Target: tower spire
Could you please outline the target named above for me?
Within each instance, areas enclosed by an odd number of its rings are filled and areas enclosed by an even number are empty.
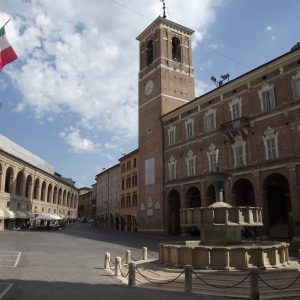
[[[166,9],[165,5],[165,1],[163,0],[160,1],[163,3],[163,18],[166,18],[166,10],[164,9]]]

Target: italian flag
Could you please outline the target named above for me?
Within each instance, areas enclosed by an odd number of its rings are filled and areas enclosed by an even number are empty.
[[[2,27],[0,30],[0,69],[1,69],[7,64],[8,64],[18,58],[15,52],[11,46],[10,45],[5,36],[5,27]]]

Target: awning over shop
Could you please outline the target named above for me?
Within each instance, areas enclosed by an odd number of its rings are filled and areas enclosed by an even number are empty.
[[[7,219],[15,219],[16,217],[15,213],[12,211],[8,210],[4,210],[4,218]]]
[[[15,218],[20,219],[27,219],[28,217],[27,218],[27,213],[22,211],[16,211],[14,212],[15,214]]]
[[[56,220],[61,220],[61,217],[59,215],[55,214],[40,214],[36,217],[31,219],[34,220],[43,220],[47,221]]]

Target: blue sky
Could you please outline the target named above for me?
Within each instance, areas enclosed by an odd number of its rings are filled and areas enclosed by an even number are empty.
[[[138,44],[135,38],[161,13],[162,3],[158,0],[87,0],[59,0],[53,6],[53,0],[1,0],[0,15],[0,24],[11,18],[6,28],[6,36],[20,58],[4,68],[0,75],[0,133],[52,164],[57,172],[76,181],[76,187],[89,186],[94,183],[94,178],[102,169],[116,164],[122,153],[128,153],[137,148],[137,104]],[[193,61],[196,79],[196,96],[215,88],[210,78],[213,74],[217,79],[222,74],[229,73],[232,79],[286,52],[300,40],[299,23],[300,0],[166,0],[168,18],[195,30],[193,48]]]

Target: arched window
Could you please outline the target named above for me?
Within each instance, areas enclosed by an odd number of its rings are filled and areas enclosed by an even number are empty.
[[[153,61],[153,56],[154,58],[153,51],[153,42],[151,39],[147,44],[146,53],[147,51],[147,65],[150,65]]]
[[[48,187],[47,200],[47,202],[51,203],[53,199],[52,198],[52,187],[51,183]]]
[[[32,178],[30,174],[27,178],[26,183],[25,193],[25,197],[30,198],[31,196],[32,182]]]
[[[2,166],[0,163],[0,191],[2,191]]]
[[[12,192],[13,176],[13,171],[11,167],[10,167],[6,170],[5,183],[5,191],[6,193],[10,193]]]
[[[70,205],[70,192],[68,192],[67,197],[67,207],[71,206]]]
[[[64,189],[63,196],[63,206],[67,205],[66,204],[66,192]]]
[[[176,61],[181,62],[181,48],[180,41],[177,37],[173,37],[172,40],[172,59]]]
[[[57,198],[58,194],[57,190],[57,186],[55,186],[54,189],[53,199],[53,203],[57,204],[55,203],[57,203]]]
[[[34,199],[38,199],[39,191],[39,180],[38,177],[35,181],[34,186],[34,193],[33,197]]]
[[[21,171],[20,171],[17,176],[16,183],[16,195],[23,196],[24,182],[25,181],[24,178],[24,173]]]
[[[44,201],[46,200],[46,185],[45,180],[42,184],[41,197],[42,198],[39,200]]]
[[[58,205],[62,205],[62,190],[63,189],[59,188],[58,197]]]

